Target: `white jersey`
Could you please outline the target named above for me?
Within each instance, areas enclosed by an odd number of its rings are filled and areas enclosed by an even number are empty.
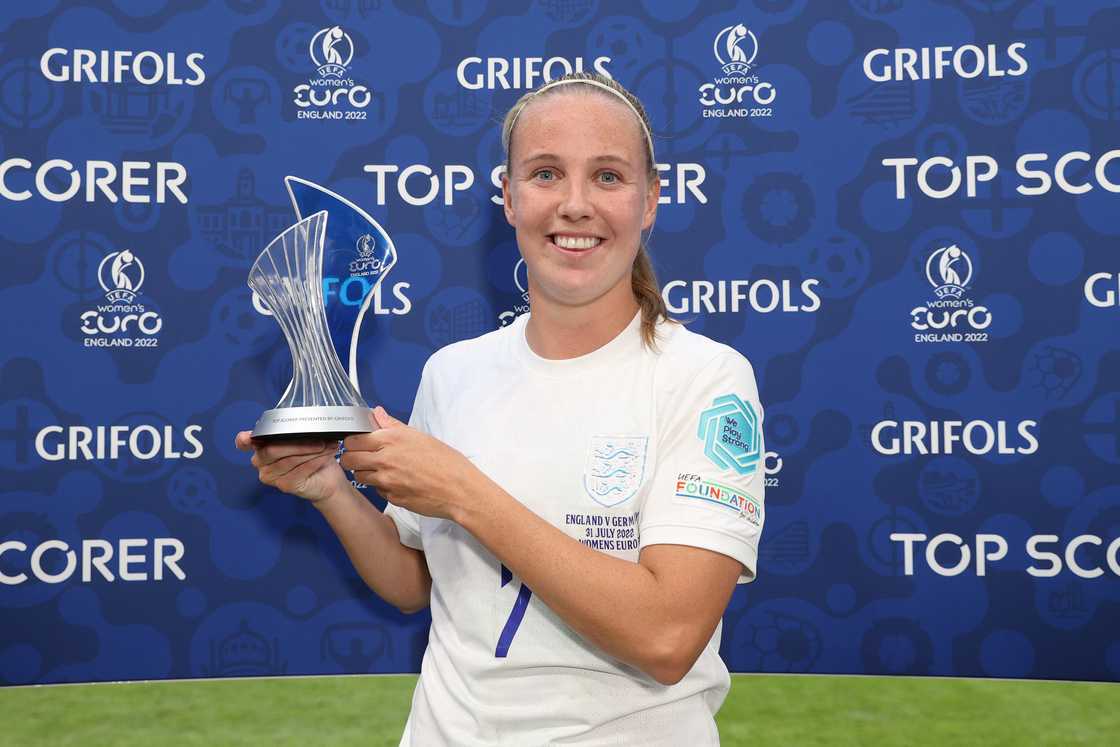
[[[738,351],[670,323],[659,327],[659,353],[642,346],[639,316],[610,343],[578,359],[546,360],[534,354],[525,340],[526,315],[505,328],[437,351],[425,366],[410,424],[455,447],[518,501],[568,535],[601,552],[637,563],[641,548],[657,544],[690,545],[722,553],[743,563],[740,583],[753,580],[763,519],[762,418],[752,367]],[[404,545],[424,551],[432,579],[430,636],[402,745],[706,745],[719,743],[714,717],[729,688],[729,674],[718,653],[721,625],[689,672],[677,685],[665,686],[583,640],[468,532],[454,522],[422,516],[391,505],[387,508]]]

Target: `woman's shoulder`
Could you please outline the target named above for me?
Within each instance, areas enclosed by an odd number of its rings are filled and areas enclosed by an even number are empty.
[[[751,369],[751,364],[747,357],[736,348],[691,330],[683,323],[663,322],[658,328],[658,344],[663,365],[661,367],[669,369],[683,377],[696,376],[716,365],[723,366],[739,366]]]
[[[456,341],[437,349],[429,358],[425,366],[425,371],[430,375],[442,375],[472,371],[481,366],[493,365],[504,359],[503,352],[508,351],[513,325],[508,325],[472,338]]]
[[[690,330],[684,325],[672,324],[663,339],[654,382],[655,395],[667,412],[674,412],[693,404],[710,406],[713,397],[735,391],[740,397],[757,398],[757,385],[753,367],[747,357],[733,347]]]

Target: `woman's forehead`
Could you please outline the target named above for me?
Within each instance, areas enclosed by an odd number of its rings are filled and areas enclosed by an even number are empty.
[[[575,91],[552,94],[539,100],[529,102],[518,117],[512,136],[512,145],[519,156],[550,147],[559,140],[575,139],[588,145],[608,145],[620,148],[638,150],[632,157],[640,157],[644,148],[643,126],[626,103],[609,95]]]

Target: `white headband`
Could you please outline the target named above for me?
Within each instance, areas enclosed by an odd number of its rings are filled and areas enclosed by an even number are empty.
[[[582,84],[591,85],[606,91],[615,96],[625,104],[632,112],[640,124],[648,146],[651,163],[656,166],[656,162],[651,134],[644,119],[633,104],[618,90],[596,80],[580,78],[568,78],[548,83],[532,93],[525,100],[512,119],[508,131],[505,135],[505,146],[508,158],[510,140],[517,120],[524,109],[533,98],[550,89],[559,86],[569,84]]]

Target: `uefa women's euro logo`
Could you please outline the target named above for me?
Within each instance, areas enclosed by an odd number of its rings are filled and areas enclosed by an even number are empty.
[[[716,37],[713,44],[713,51],[717,60],[721,63],[724,74],[729,76],[739,74],[746,74],[750,70],[758,51],[757,37],[742,23],[724,28]],[[742,47],[748,47],[747,51]]]
[[[355,246],[357,257],[349,263],[348,269],[351,277],[365,277],[378,276],[385,268],[385,256],[374,255],[377,248],[377,239],[369,233],[365,233],[357,239]]]
[[[132,303],[144,281],[144,268],[139,259],[135,257],[131,251],[126,250],[111,253],[104,258],[98,267],[98,277],[100,285],[106,293],[106,299],[111,302]]]
[[[715,36],[712,49],[721,71],[712,81],[699,86],[699,101],[703,117],[729,118],[770,117],[774,114],[771,106],[776,96],[775,86],[752,73],[759,48],[757,37],[745,24],[740,23],[725,27]]]
[[[298,107],[297,119],[363,120],[367,118],[366,109],[376,97],[364,82],[358,82],[351,76],[350,65],[356,52],[352,37],[338,25],[322,29],[313,35],[308,46],[310,57],[316,68],[316,75],[293,88],[293,103]]]
[[[81,314],[80,331],[84,337],[84,347],[107,347],[150,348],[159,347],[158,334],[162,328],[162,319],[159,313],[139,302],[138,297],[145,278],[144,266],[131,250],[109,252],[98,265],[98,281],[105,293],[105,302]]]
[[[914,307],[911,311],[911,327],[918,332],[914,336],[915,342],[986,342],[989,338],[988,328],[992,321],[991,312],[968,296],[969,287],[973,277],[973,263],[968,253],[961,249],[957,243],[936,248],[925,261],[925,277],[933,288],[934,300],[926,301],[924,306]]]
[[[325,77],[343,78],[347,73],[349,65],[353,57],[354,47],[351,37],[338,26],[321,29],[312,39],[309,48],[310,55],[317,68],[319,75]]]
[[[513,277],[514,283],[519,293],[519,300],[513,305],[512,309],[508,309],[498,314],[498,322],[501,327],[511,324],[518,316],[529,311],[529,298],[527,268],[523,258],[519,258],[514,266]]]
[[[960,299],[964,294],[972,276],[972,263],[970,257],[955,244],[937,250],[931,254],[926,263],[926,275],[933,288],[938,299],[949,297]]]

